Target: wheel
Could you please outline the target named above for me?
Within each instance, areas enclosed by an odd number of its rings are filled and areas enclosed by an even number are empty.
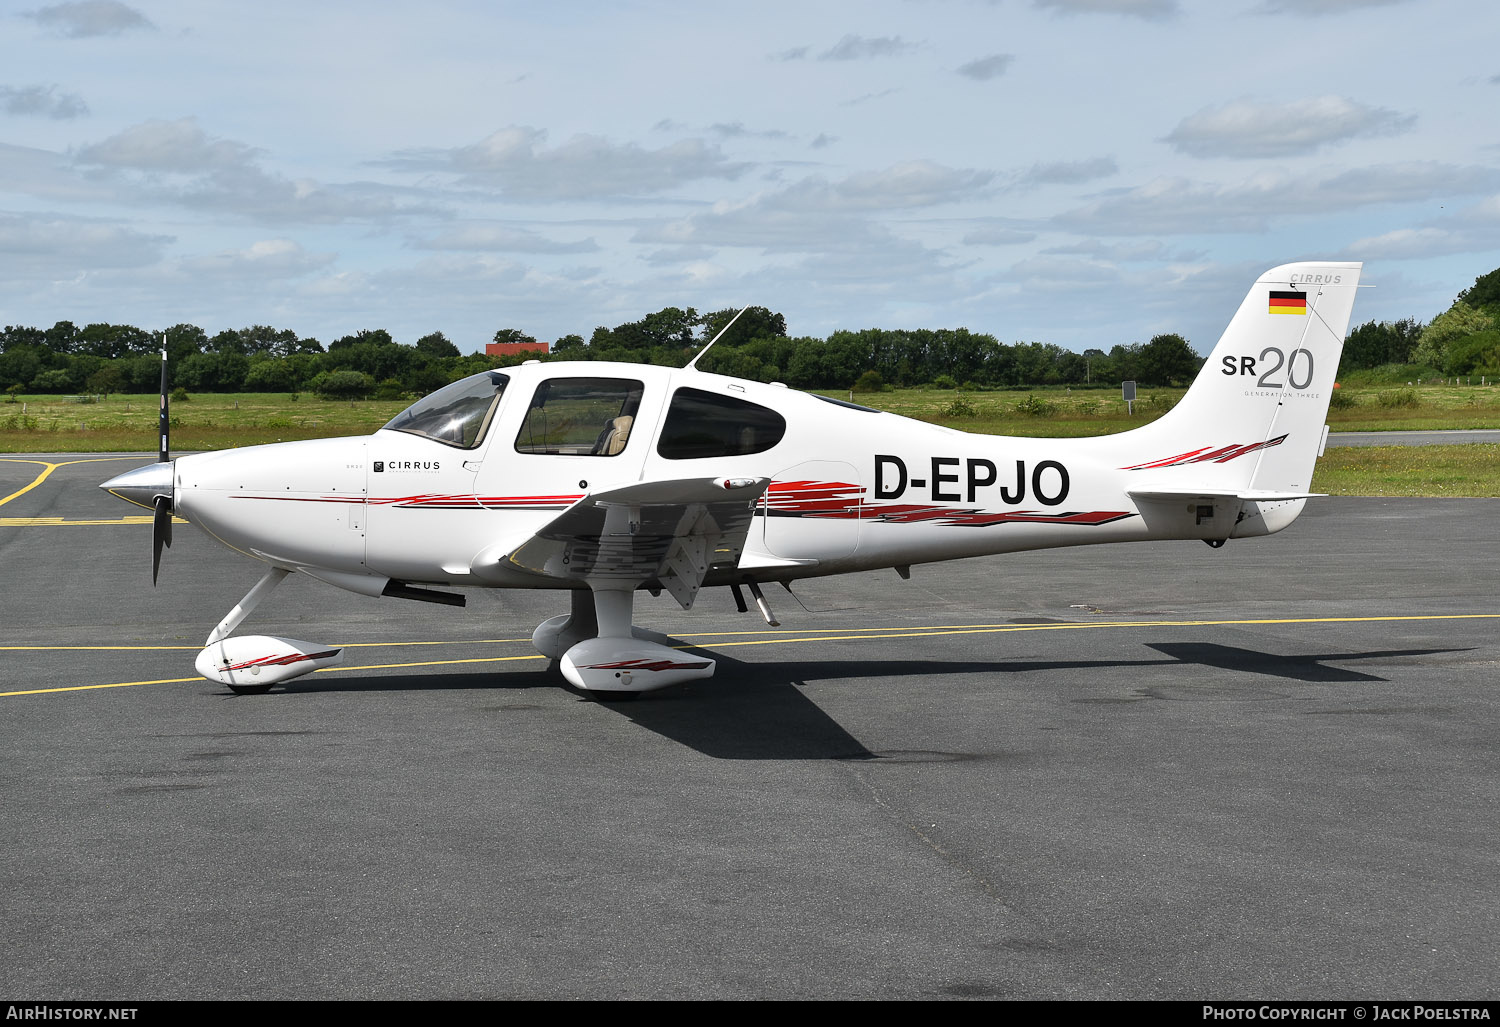
[[[601,703],[618,703],[634,701],[640,698],[643,693],[636,691],[612,690],[591,690],[584,693],[589,697]]]
[[[639,698],[644,693],[636,691],[586,689],[567,683],[562,686],[569,692],[583,699],[604,704],[613,704],[633,701]]]
[[[238,685],[240,684],[227,684],[226,686],[237,695],[258,695],[267,693],[273,687],[272,684]]]

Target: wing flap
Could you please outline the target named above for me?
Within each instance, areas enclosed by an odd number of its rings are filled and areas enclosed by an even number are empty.
[[[558,580],[580,581],[593,586],[635,587],[655,580],[685,608],[690,608],[709,570],[737,567],[755,510],[771,479],[765,478],[715,478],[642,482],[585,496],[514,548],[503,561],[515,569]]]

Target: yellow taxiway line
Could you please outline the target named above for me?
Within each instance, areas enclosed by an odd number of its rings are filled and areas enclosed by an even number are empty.
[[[45,651],[140,651],[163,650],[198,651],[205,647],[200,645],[36,645],[0,646],[0,652]],[[523,638],[435,641],[343,643],[330,644],[328,648],[373,648],[454,645],[474,645],[531,642],[530,636]]]
[[[710,643],[715,648],[813,641],[861,640],[935,636],[955,634],[983,634],[1028,631],[1069,630],[1105,628],[1227,626],[1369,622],[1480,619],[1500,619],[1498,614],[1427,615],[1213,620],[1209,619],[1173,620],[1078,622],[965,626],[924,628],[912,630],[886,629],[879,634],[850,635],[819,635],[791,638],[780,638]]]
[[[1477,614],[1417,615],[1386,615],[1346,617],[1229,619],[1197,619],[985,625],[934,626],[923,628],[890,628],[842,629],[854,633],[810,634],[790,631],[774,632],[788,637],[696,643],[675,647],[680,649],[715,648],[828,641],[866,641],[895,638],[930,637],[959,634],[986,634],[1033,631],[1136,628],[1275,625],[1480,620],[1500,619],[1500,613]],[[545,659],[539,653],[514,656],[467,658],[323,668],[313,673],[324,673],[522,661]],[[188,677],[0,692],[0,697],[204,681],[197,677]],[[193,650],[199,646],[4,646],[0,651],[106,651]],[[485,641],[352,643],[337,648],[368,648],[406,646],[520,643],[530,639],[498,639]],[[711,639],[757,632],[703,633],[680,636]]]
[[[32,482],[19,490],[0,499],[0,507],[42,484],[57,468],[78,464],[100,462],[107,462],[111,460],[125,459],[140,460],[139,454],[132,454],[115,457],[93,458],[56,462],[31,459],[13,458],[0,458],[0,462],[37,464],[46,468]],[[146,518],[148,524],[151,518]]]
[[[152,525],[153,515],[127,515],[113,519],[91,519],[71,520],[60,517],[0,517],[0,527],[102,526],[119,525]],[[191,523],[179,517],[173,517],[173,524],[187,524]]]

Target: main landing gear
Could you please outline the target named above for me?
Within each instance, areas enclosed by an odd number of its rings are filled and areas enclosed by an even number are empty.
[[[571,594],[571,613],[545,620],[533,633],[533,643],[539,652],[558,662],[561,671],[569,683],[601,699],[622,698],[684,682],[712,676],[716,667],[714,660],[689,655],[665,645],[666,636],[631,625],[634,588],[601,588],[593,590],[574,589]]]

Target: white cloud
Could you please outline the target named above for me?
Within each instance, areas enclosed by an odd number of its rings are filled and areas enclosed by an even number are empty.
[[[28,85],[20,87],[0,86],[0,105],[7,114],[22,116],[39,116],[57,120],[73,119],[88,114],[87,104],[76,94],[60,93],[57,86]]]
[[[1444,217],[1431,219],[1419,226],[1396,229],[1352,242],[1344,251],[1350,259],[1373,260],[1409,260],[1488,251],[1500,250],[1500,195],[1494,195]]]
[[[435,234],[414,242],[415,247],[421,249],[460,251],[520,252],[539,254],[553,254],[595,252],[600,248],[593,239],[570,241],[553,240],[529,230],[503,224],[474,222],[468,222],[450,226]]]
[[[220,212],[270,224],[335,224],[351,222],[385,222],[402,216],[431,213],[431,208],[404,207],[397,203],[391,191],[383,187],[357,184],[323,185],[308,179],[291,180],[252,167],[233,174],[217,174],[199,179],[181,189],[162,189],[153,197],[210,212]]]
[[[845,101],[840,102],[839,107],[852,107],[899,93],[901,91],[899,87],[892,87],[878,92],[866,93]]]
[[[11,278],[49,277],[60,274],[70,276],[98,269],[143,267],[158,262],[171,237],[147,234],[118,223],[45,214],[26,215],[0,214],[0,251]]]
[[[778,251],[827,251],[854,246],[866,246],[891,239],[889,233],[849,214],[848,210],[818,210],[782,205],[780,193],[755,197],[747,201],[716,204],[712,210],[681,219],[643,226],[632,238],[633,242],[676,245],[755,247]]]
[[[1309,153],[1321,147],[1361,137],[1396,135],[1411,129],[1416,117],[1362,104],[1346,98],[1332,95],[1281,103],[1261,102],[1243,98],[1217,107],[1207,107],[1184,119],[1164,140],[1180,152],[1199,157],[1264,158]]]
[[[119,35],[134,28],[152,29],[154,25],[137,10],[115,0],[79,0],[45,7],[25,13],[27,17],[70,38]]]
[[[969,288],[956,273],[960,266],[936,251],[909,240],[887,237],[874,247],[857,247],[813,253],[791,262],[762,264],[736,278],[729,303],[740,302],[740,297],[779,297],[811,288],[817,299],[802,301],[804,314],[822,308],[835,313],[836,320],[825,328],[893,327],[893,310],[919,305],[943,307]],[[795,333],[814,330],[789,317],[789,329]]]
[[[1097,260],[1118,263],[1162,262],[1167,261],[1182,262],[1202,259],[1202,253],[1185,252],[1175,253],[1163,242],[1158,240],[1147,240],[1127,242],[1107,242],[1092,239],[1070,244],[1048,247],[1040,251],[1045,255],[1075,255],[1092,257]]]
[[[919,49],[919,45],[904,41],[899,37],[863,37],[847,33],[830,49],[818,55],[819,61],[843,61],[898,56]]]
[[[186,173],[233,170],[249,164],[258,152],[254,148],[228,140],[211,139],[191,116],[175,121],[152,120],[130,127],[98,143],[81,148],[75,156],[80,163],[146,171]]]
[[[1500,186],[1500,168],[1470,165],[1460,166],[1431,161],[1411,161],[1357,168],[1328,177],[1302,198],[1305,210],[1350,208],[1385,203],[1406,203],[1428,201],[1435,198],[1478,194]]]
[[[1035,8],[1050,9],[1063,14],[1083,14],[1104,13],[1138,17],[1149,20],[1160,20],[1175,17],[1179,12],[1178,4],[1173,0],[1032,0]]]
[[[329,185],[306,178],[291,179],[263,169],[258,162],[263,151],[239,142],[211,137],[190,117],[172,121],[153,120],[132,126],[96,144],[83,146],[73,155],[77,166],[110,182],[118,198],[131,203],[169,203],[271,223],[329,224],[350,221],[380,221],[422,210],[397,204],[393,188],[365,183]]]
[[[415,264],[398,272],[380,272],[373,276],[373,280],[389,287],[410,290],[420,290],[433,283],[442,283],[446,286],[467,283],[471,285],[480,283],[516,285],[525,280],[532,271],[523,263],[485,255],[441,255],[420,260]]]
[[[182,272],[193,277],[209,277],[242,282],[246,280],[275,280],[299,277],[332,263],[336,256],[330,253],[312,254],[296,242],[288,239],[260,240],[241,250],[227,250],[214,254],[185,259],[178,265]]]
[[[1409,2],[1409,0],[1264,0],[1259,9],[1261,13],[1276,14],[1313,15],[1343,14],[1365,8],[1384,7]]]
[[[997,224],[986,224],[975,228],[962,238],[963,243],[973,245],[1007,246],[1027,243],[1036,239],[1036,233],[1016,229]]]
[[[710,126],[709,131],[724,138],[741,138],[785,139],[790,136],[784,131],[774,129],[762,130],[750,130],[741,122],[719,122]]]
[[[1019,261],[998,276],[999,280],[1019,283],[1030,289],[1069,290],[1081,287],[1093,288],[1103,284],[1112,284],[1120,281],[1122,277],[1118,269],[1106,263],[1088,260],[1064,259],[1042,256]]]
[[[980,81],[988,81],[1003,75],[1015,58],[1010,54],[995,54],[967,62],[957,69],[958,74]]]
[[[1076,184],[1116,175],[1119,170],[1116,162],[1111,156],[1077,161],[1065,161],[1035,164],[1017,176],[1017,186],[1027,186],[1058,184]]]
[[[468,146],[425,154],[406,153],[386,163],[398,169],[451,171],[460,175],[463,184],[496,190],[506,198],[533,202],[609,198],[657,194],[703,179],[737,179],[750,165],[729,161],[719,148],[697,139],[686,139],[654,150],[631,143],[616,144],[596,135],[578,134],[557,147],[545,148],[546,132],[527,126],[510,126]]]
[[[346,271],[332,273],[312,280],[299,288],[299,292],[305,295],[321,297],[348,297],[378,294],[378,290],[370,275],[362,272]]]
[[[112,199],[116,192],[111,184],[83,177],[64,156],[49,150],[0,143],[0,192],[15,193],[38,198],[51,202],[97,202]]]
[[[1161,177],[1138,187],[1113,193],[1054,217],[1056,226],[1079,232],[1112,235],[1206,234],[1265,231],[1276,218],[1351,210],[1370,205],[1422,202],[1437,196],[1475,194],[1500,186],[1500,169],[1422,161],[1361,168],[1318,178],[1278,171],[1265,171],[1233,185],[1198,182],[1178,177]]]
[[[704,262],[713,256],[715,251],[708,247],[691,245],[666,248],[653,251],[644,255],[643,259],[649,264],[659,266],[685,266]]]
[[[1450,230],[1434,228],[1407,228],[1393,231],[1355,241],[1345,248],[1345,254],[1353,259],[1374,260],[1408,259],[1461,252],[1473,248],[1460,234]],[[1498,240],[1490,239],[1489,247],[1495,245]]]
[[[995,177],[993,172],[971,169],[952,169],[927,160],[905,161],[878,172],[858,172],[825,188],[819,179],[808,180],[805,189],[795,186],[787,193],[799,195],[800,201],[812,205],[846,206],[869,210],[923,207],[971,198],[982,192]]]
[[[832,182],[815,175],[778,190],[760,193],[745,200],[715,204],[710,210],[680,219],[646,226],[636,233],[633,241],[685,245],[762,247],[769,250],[831,252],[857,247],[887,246],[897,238],[876,220],[880,214],[929,207],[974,198],[988,190],[993,172],[948,168],[925,160],[901,163],[879,172],[860,172]]]

